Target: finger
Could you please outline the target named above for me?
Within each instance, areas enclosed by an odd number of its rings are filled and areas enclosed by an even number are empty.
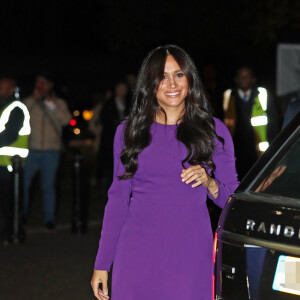
[[[108,296],[100,295],[100,299],[103,300],[108,300],[110,298]]]
[[[107,280],[108,279],[102,281],[102,290],[105,296],[108,296],[108,289]]]
[[[198,165],[195,165],[197,166],[192,166],[186,169],[184,169],[183,168],[182,173],[186,173],[192,171],[190,170],[196,169],[202,166]]]
[[[105,300],[109,299],[109,296],[104,294],[104,293],[100,288],[99,290],[99,294],[101,298],[101,299]]]
[[[99,284],[98,283],[94,284],[93,282],[92,286],[94,294],[94,295],[97,299],[102,300],[99,294]]]
[[[105,281],[105,280],[102,279],[98,286],[98,295],[100,296],[101,300],[105,300],[109,299],[108,292],[109,291],[105,292],[103,290],[103,281]],[[107,282],[107,279],[106,281]]]
[[[196,166],[192,166],[186,169],[182,169],[182,174],[184,174],[188,172],[194,168]]]
[[[185,183],[188,184],[192,182],[198,180],[196,181],[200,181],[201,179],[201,177],[199,173],[197,173],[193,175],[186,180]]]
[[[199,185],[203,185],[203,186],[207,187],[207,184],[209,176],[205,173],[206,174],[202,176],[197,178],[195,181],[197,182],[195,183],[190,187],[194,187],[192,188],[199,186]]]
[[[193,188],[195,188],[202,185],[202,181],[200,180],[198,181],[197,181],[193,184],[190,186]]]
[[[192,179],[191,181],[190,179],[194,176],[198,177],[202,177],[205,173],[202,169],[197,169],[190,171],[187,175],[186,173],[182,179],[183,182],[188,181],[189,179],[191,183]]]
[[[94,290],[94,295],[97,299],[102,300],[103,300],[101,296],[99,294],[99,290],[95,292]]]
[[[197,172],[203,169],[204,171],[204,168],[200,165],[195,165],[197,166],[193,166],[189,168],[188,168],[186,173],[192,172],[194,172],[192,171]]]
[[[189,170],[183,174],[182,175],[182,180],[183,182],[187,180],[189,178],[195,174],[198,174],[199,175],[201,171],[201,173],[205,172],[201,169],[204,169],[200,166],[195,167],[197,168],[193,168]]]

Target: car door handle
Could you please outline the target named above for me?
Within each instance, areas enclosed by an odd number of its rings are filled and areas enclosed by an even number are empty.
[[[235,274],[236,272],[236,271],[235,267],[227,266],[229,265],[222,264],[222,271],[223,271],[230,274]]]

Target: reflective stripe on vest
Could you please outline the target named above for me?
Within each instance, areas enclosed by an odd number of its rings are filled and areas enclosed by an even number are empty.
[[[24,114],[24,120],[23,125],[19,132],[19,135],[24,136],[24,135],[28,135],[31,133],[30,124],[30,116],[29,112],[27,108],[24,104],[19,101],[14,101],[4,109],[1,115],[0,120],[0,133],[4,131],[6,123],[8,122],[11,111],[17,107],[18,107],[21,109]]]
[[[266,151],[269,146],[269,143],[267,142],[260,142],[258,145],[260,151],[262,152]]]
[[[259,100],[263,110],[266,111],[267,109],[267,90],[265,88],[259,87],[258,86],[259,96],[258,94]]]
[[[4,147],[0,148],[0,155],[11,156],[19,155],[19,156],[24,158],[28,156],[29,149],[28,151],[28,149],[13,147],[6,146],[8,147]]]
[[[18,155],[23,158],[26,158],[28,155],[28,141],[29,135],[31,131],[30,126],[30,117],[29,112],[27,108],[24,104],[19,101],[14,101],[5,108],[3,110],[0,114],[0,133],[5,131],[7,123],[10,117],[11,112],[17,107],[21,109],[24,115],[24,119],[22,127],[18,133],[18,137],[14,142],[9,145],[0,148],[0,166],[4,166],[11,167],[11,158],[16,155]]]
[[[230,89],[228,89],[224,91],[223,96],[223,109],[225,113],[227,111],[231,96],[232,92],[232,90]]]
[[[256,117],[252,117],[251,120],[251,125],[255,127],[256,126],[261,126],[266,125],[268,124],[268,120],[267,116],[258,116]]]
[[[266,113],[267,107],[267,92],[265,88],[259,87],[258,89],[259,93],[257,97],[255,97],[253,106],[252,111],[251,124],[253,127],[259,140],[258,145],[259,151],[264,152],[269,147],[269,143],[267,141],[267,130],[268,118]]]

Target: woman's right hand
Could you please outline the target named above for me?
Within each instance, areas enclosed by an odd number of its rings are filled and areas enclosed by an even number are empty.
[[[92,287],[95,297],[100,300],[105,300],[109,299],[108,292],[108,283],[107,285],[108,279],[108,271],[104,270],[94,270],[93,276],[91,282]],[[100,289],[99,284],[102,283],[102,290]]]

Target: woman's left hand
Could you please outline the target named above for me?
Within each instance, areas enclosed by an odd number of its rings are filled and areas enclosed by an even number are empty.
[[[197,181],[190,187],[194,188],[198,186],[202,185],[207,188],[209,187],[213,180],[207,173],[205,169],[200,165],[195,165],[197,166],[192,166],[186,169],[183,169],[181,174],[182,180],[182,182],[184,182],[187,184],[192,183],[190,182]]]

